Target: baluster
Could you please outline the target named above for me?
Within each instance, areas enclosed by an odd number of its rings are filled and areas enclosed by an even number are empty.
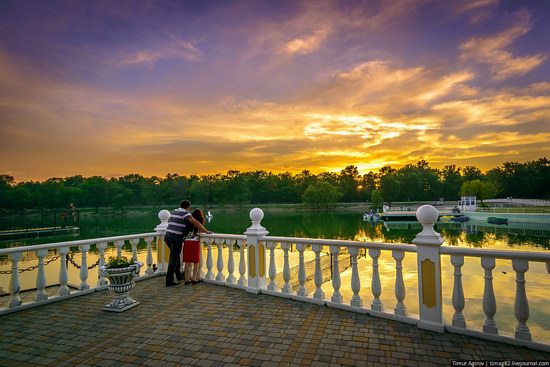
[[[205,276],[203,269],[204,264],[203,263],[204,261],[203,256],[203,252],[204,240],[203,242],[200,238],[199,240],[199,262],[198,267],[199,265],[199,270],[198,274],[199,278],[204,278]]]
[[[145,272],[148,276],[154,273],[153,269],[152,268],[153,260],[152,249],[152,245],[155,240],[153,237],[149,237],[145,239],[147,246],[147,251],[146,262],[147,268]]]
[[[283,254],[284,258],[283,273],[283,278],[285,282],[284,286],[283,287],[282,292],[288,294],[292,293],[292,288],[289,282],[290,280],[290,274],[289,257],[288,252],[291,245],[290,243],[282,243],[281,246],[284,252]]]
[[[380,257],[380,249],[369,249],[369,254],[372,259],[373,268],[372,285],[372,292],[374,297],[371,305],[371,309],[375,311],[383,311],[383,304],[380,298],[381,292],[382,292],[380,279],[379,272],[378,258]]]
[[[214,243],[214,241],[207,243],[207,258],[206,262],[207,270],[206,279],[210,280],[214,279],[214,274],[212,270],[213,266],[212,251],[212,243]]]
[[[240,276],[238,282],[239,285],[246,286],[247,284],[246,273],[246,269],[245,248],[244,241],[240,240],[237,241],[237,242],[240,248],[239,270]]]
[[[325,300],[325,294],[321,288],[323,281],[323,279],[321,267],[320,254],[323,248],[323,245],[313,245],[312,248],[315,254],[315,269],[314,280],[316,287],[316,289],[313,295],[314,299]]]
[[[80,248],[81,249],[82,259],[80,273],[81,285],[80,283],[79,289],[80,291],[87,290],[91,287],[87,283],[88,274],[87,257],[87,253],[90,249],[90,245],[81,245]]]
[[[115,245],[117,252],[117,256],[118,258],[122,257],[122,248],[124,244],[125,241],[123,240],[117,240],[119,241],[115,241]]]
[[[341,286],[341,282],[339,268],[339,262],[338,257],[340,250],[340,246],[330,246],[330,250],[332,254],[333,258],[333,267],[332,284],[334,291],[331,300],[334,303],[343,303],[343,299],[342,295],[339,290]]]
[[[37,249],[36,254],[38,258],[38,271],[36,281],[36,285],[37,291],[35,301],[47,300],[48,296],[45,290],[46,284],[47,284],[44,266],[44,258],[48,253],[48,249],[43,249],[38,251]]]
[[[270,261],[269,272],[270,282],[268,286],[268,290],[273,291],[279,291],[275,280],[276,274],[275,252],[275,248],[276,244],[275,242],[267,242],[267,247],[269,248],[270,252]]]
[[[227,283],[231,284],[235,284],[236,283],[236,279],[233,273],[234,273],[234,264],[233,253],[233,249],[234,243],[229,243],[231,244],[228,244],[229,249],[228,258],[228,274]]]
[[[218,281],[223,282],[225,281],[225,277],[222,272],[224,266],[223,255],[222,250],[223,252],[223,243],[225,243],[225,241],[221,242],[221,238],[218,242],[217,266],[218,273],[216,277],[217,282]]]
[[[98,244],[99,252],[100,253],[99,258],[99,272],[98,270],[99,277],[97,285],[99,287],[104,286],[108,284],[107,280],[103,274],[104,273],[100,270],[105,264],[105,251],[107,247],[108,244],[105,242]]]
[[[452,325],[456,327],[465,328],[466,326],[465,319],[462,312],[465,306],[464,292],[463,292],[461,268],[464,264],[464,257],[461,255],[451,255],[451,262],[454,267],[454,285],[452,295],[452,303],[455,310],[452,320]]]
[[[132,260],[133,258],[136,262],[138,260],[137,247],[137,246],[140,241],[140,239],[138,238],[134,238],[130,240],[130,241],[132,248]]]
[[[393,250],[392,255],[396,262],[396,272],[395,295],[397,300],[397,304],[394,310],[394,314],[402,316],[407,316],[408,312],[404,301],[406,293],[405,288],[403,277],[402,266],[402,261],[404,258],[405,254],[403,251]]]
[[[296,245],[298,252],[299,250],[299,270],[298,272],[299,288],[297,292],[297,295],[302,296],[306,296],[308,295],[308,291],[306,287],[305,288],[306,275],[304,257],[304,250],[306,249],[307,245],[303,244],[298,244]]]
[[[21,306],[22,302],[21,298],[19,297],[20,289],[20,285],[18,268],[18,264],[22,259],[22,253],[10,253],[9,257],[12,263],[10,283],[9,292],[10,290],[10,296],[8,304],[10,308]]]
[[[69,247],[62,247],[59,249],[60,257],[60,270],[59,277],[60,287],[57,293],[61,296],[65,296],[70,294],[70,290],[67,285],[68,281],[67,259],[67,255],[69,251]]]
[[[135,239],[131,239],[130,241],[132,248],[132,259],[135,259],[133,260],[138,261],[137,248],[137,246],[140,241],[140,239],[138,238],[133,238]],[[140,274],[138,273],[133,275],[136,278],[140,276]]]
[[[525,273],[529,268],[529,264],[527,260],[513,259],[512,262],[513,269],[516,273],[516,292],[514,306],[514,310],[515,316],[518,322],[515,327],[515,338],[520,340],[531,341],[531,336],[529,328],[526,323],[529,317],[529,307],[525,287]]]
[[[498,335],[498,329],[495,321],[493,318],[496,313],[497,308],[496,303],[493,286],[493,280],[492,271],[495,267],[495,258],[481,257],[481,264],[484,269],[484,283],[483,306],[483,310],[486,316],[486,317],[483,323],[483,331],[486,333]]]
[[[350,255],[352,268],[351,287],[353,294],[351,301],[351,306],[361,307],[363,304],[361,297],[359,296],[360,286],[360,280],[358,270],[357,261],[359,249],[355,247],[351,247],[347,249]]]

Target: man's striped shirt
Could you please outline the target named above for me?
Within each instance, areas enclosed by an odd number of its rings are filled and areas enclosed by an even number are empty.
[[[192,215],[186,209],[179,208],[172,211],[168,222],[168,226],[166,230],[167,233],[171,233],[177,235],[183,236],[184,231],[186,227],[186,219]]]

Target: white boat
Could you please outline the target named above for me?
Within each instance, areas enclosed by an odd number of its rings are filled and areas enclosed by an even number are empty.
[[[363,221],[370,222],[376,222],[380,220],[380,216],[379,214],[372,211],[371,212],[363,214]]]

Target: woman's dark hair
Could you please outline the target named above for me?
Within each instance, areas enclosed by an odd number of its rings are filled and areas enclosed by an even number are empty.
[[[204,224],[205,220],[205,218],[204,214],[201,209],[196,209],[191,213],[193,217],[194,218],[202,224]]]

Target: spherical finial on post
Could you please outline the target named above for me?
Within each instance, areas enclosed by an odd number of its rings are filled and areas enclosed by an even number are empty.
[[[161,223],[156,226],[155,230],[156,232],[160,232],[164,233],[165,232],[168,225],[168,221],[170,217],[170,211],[166,210],[161,210],[158,214],[158,218],[160,219]]]
[[[250,214],[250,220],[251,218],[252,222],[261,222],[262,218],[263,220],[264,215],[263,211],[259,208],[255,208],[251,210],[249,216]]]
[[[420,207],[419,207],[416,212],[416,216],[419,222],[424,225],[429,225],[429,224],[433,225],[438,220],[439,214],[438,210],[434,207],[430,205],[424,205]]]
[[[416,237],[412,242],[416,244],[421,243],[432,245],[440,245],[444,242],[439,233],[434,230],[434,223],[436,223],[439,217],[439,212],[434,206],[430,205],[423,205],[417,209],[416,214],[417,220],[423,225],[423,229]]]

